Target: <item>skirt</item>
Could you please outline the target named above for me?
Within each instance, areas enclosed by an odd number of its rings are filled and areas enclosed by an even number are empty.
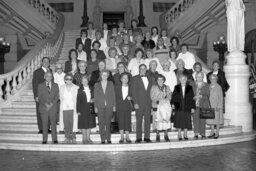
[[[179,111],[175,111],[175,117],[174,126],[175,128],[186,129],[192,129],[191,113],[189,112]]]

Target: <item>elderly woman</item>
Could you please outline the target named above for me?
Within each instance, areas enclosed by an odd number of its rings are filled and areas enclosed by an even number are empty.
[[[120,76],[121,84],[115,85],[116,105],[117,116],[118,120],[118,124],[121,137],[119,143],[124,143],[124,131],[126,135],[125,141],[128,143],[131,143],[131,141],[129,137],[129,133],[131,130],[131,114],[132,110],[131,101],[131,88],[129,84],[129,81],[131,77],[129,73],[125,72],[123,72]]]
[[[153,60],[157,62],[157,66],[156,70],[159,72],[163,71],[162,70],[162,67],[160,61],[159,63],[159,59],[154,56],[154,53],[152,49],[146,49],[145,52],[146,56],[145,61],[145,63],[148,69],[150,65],[151,60],[152,61]]]
[[[204,76],[204,77],[203,81],[207,83],[207,80],[206,75],[202,70],[202,66],[200,62],[196,62],[193,67],[194,71],[192,75],[194,81],[196,79],[195,76],[197,73],[202,72],[203,72]]]
[[[159,74],[160,73],[156,70],[158,65],[156,61],[155,60],[151,60],[153,61],[150,61],[149,65],[149,69],[147,70],[146,75],[148,75],[151,79],[152,77],[153,83],[154,84],[156,84],[156,81]]]
[[[154,111],[153,116],[154,121],[155,119],[157,131],[156,137],[156,141],[159,142],[160,142],[160,136],[159,131],[164,131],[164,138],[166,142],[169,142],[168,131],[167,131],[170,127],[170,119],[172,111],[172,109],[170,103],[171,98],[172,94],[170,89],[169,86],[164,84],[165,80],[165,78],[163,75],[159,74],[157,78],[157,85],[153,85],[151,89],[150,95],[151,95],[153,111]]]
[[[75,132],[77,132],[77,125],[78,119],[76,111],[77,89],[78,90],[79,87],[72,83],[73,79],[73,75],[69,73],[70,74],[66,74],[64,78],[65,80],[65,84],[60,87],[60,112],[64,113],[63,114],[63,118],[65,131],[65,141],[64,139],[63,143],[76,143],[76,137]]]
[[[86,71],[87,65],[88,64],[84,61],[79,61],[78,64],[78,71],[74,74],[74,78],[73,83],[80,87],[82,83],[82,77],[88,75]]]
[[[83,144],[90,143],[90,144],[93,143],[91,139],[90,138],[90,129],[96,127],[95,115],[92,114],[90,109],[91,107],[92,98],[91,91],[88,84],[89,80],[88,81],[88,76],[82,76],[81,78],[81,82],[82,84],[78,90],[77,97],[77,101],[76,108],[78,116],[78,128],[82,130],[83,137],[82,140]]]
[[[109,73],[110,72],[106,70],[102,70],[100,74],[100,82],[95,83],[94,96],[94,101],[95,111],[98,115],[99,128],[101,140],[101,144],[105,144],[106,139],[108,144],[111,144],[111,138],[110,129],[111,121],[113,114],[113,110],[115,113],[116,109],[116,103],[114,87],[113,83],[110,81],[108,81]]]
[[[190,72],[191,71],[184,68],[185,66],[185,64],[183,60],[182,59],[178,59],[176,62],[177,69],[174,70],[175,73],[177,77],[178,78],[179,78],[179,75],[187,75],[188,82],[189,84],[192,80],[192,73]],[[179,79],[178,79],[178,83],[179,83]]]
[[[174,88],[177,84],[177,79],[175,74],[173,70],[170,69],[171,63],[169,62],[167,62],[162,65],[163,69],[163,71],[159,73],[162,74],[164,77],[165,75],[166,80],[165,84],[168,85],[172,93],[174,89]]]
[[[130,75],[134,76],[139,74],[139,67],[141,64],[145,64],[144,56],[144,52],[143,49],[138,48],[138,49],[135,50],[135,58],[132,58],[129,63],[128,66],[128,71],[132,74]]]
[[[218,80],[218,84],[222,87],[223,93],[224,98],[225,96],[225,94],[229,88],[229,85],[226,79],[225,74],[222,70],[220,70],[219,66],[219,62],[217,61],[213,61],[212,66],[213,69],[212,72],[208,73],[207,76],[207,82],[210,83],[210,78],[209,80],[210,75],[214,74],[217,75],[218,79],[217,82]]]
[[[181,130],[183,129],[184,131],[184,140],[188,140],[187,131],[188,129],[192,129],[191,114],[192,113],[194,113],[195,105],[195,101],[193,100],[194,94],[194,92],[192,86],[187,83],[187,79],[188,80],[186,75],[179,75],[178,80],[179,78],[180,84],[175,86],[172,96],[171,102],[172,106],[175,111],[175,116],[174,127],[178,129],[178,139],[179,141],[182,140]]]
[[[123,62],[119,62],[117,65],[117,72],[113,77],[115,86],[120,85],[122,84],[121,80],[121,76],[124,72],[125,74],[125,72],[129,74],[129,77],[131,77],[131,74],[127,72],[125,71],[127,71],[127,69],[124,63]]]
[[[117,53],[117,52],[116,48],[112,47],[109,49],[108,55],[109,53],[109,58],[105,59],[106,63],[106,69],[110,71],[111,71],[112,74],[115,74],[116,72],[118,62],[122,61],[118,58]]]
[[[193,115],[194,135],[195,133],[194,138],[197,139],[198,139],[199,134],[201,135],[202,139],[205,139],[205,119],[201,119],[200,116],[200,108],[208,108],[210,107],[210,103],[209,99],[210,93],[209,85],[203,81],[204,75],[204,73],[202,72],[197,72],[195,78],[196,76],[196,80],[193,82],[191,84],[193,88],[195,96],[194,95],[194,99],[196,104],[196,109],[194,114]]]
[[[91,87],[95,87],[94,86],[98,81],[99,83],[100,77],[100,73],[104,70],[106,69],[106,62],[104,61],[99,61],[98,66],[98,70],[92,72],[91,75],[90,81],[89,84]],[[109,75],[108,79],[109,81],[113,81],[112,75],[110,72]]]
[[[71,49],[69,52],[69,61],[66,61],[65,64],[65,68],[64,72],[66,73],[70,73],[74,75],[77,70],[77,62],[78,64],[77,60],[78,54],[76,50],[75,49]]]
[[[207,118],[206,123],[211,126],[211,132],[210,136],[207,137],[209,138],[213,138],[217,139],[219,137],[219,133],[220,125],[223,124],[224,124],[223,109],[223,94],[221,86],[217,83],[218,81],[218,76],[213,74],[209,77],[211,83],[210,86],[210,95],[209,99],[210,99],[211,108],[214,108],[215,114],[215,119],[208,119]],[[214,131],[214,127],[216,127],[216,134]]]

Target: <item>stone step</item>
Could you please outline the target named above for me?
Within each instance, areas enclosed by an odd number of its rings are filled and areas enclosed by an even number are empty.
[[[11,104],[13,108],[17,108],[15,107],[20,108],[35,108],[36,106],[36,102],[34,101],[13,101],[15,102],[11,102],[13,103]]]
[[[34,96],[30,95],[23,95],[20,97],[20,101],[27,102],[27,101],[30,102],[34,102],[35,100],[34,101]]]
[[[32,123],[36,124],[37,123],[36,116],[34,115],[20,115],[22,116],[16,115],[0,115],[0,121],[6,123]]]
[[[9,139],[15,139],[15,141],[17,137],[10,134],[20,134],[20,137],[24,136],[28,138],[30,136],[32,137],[37,136],[38,129],[36,124],[30,123],[6,123],[0,122],[1,126],[0,127],[0,136],[5,138],[6,139],[8,139],[8,137],[4,137],[8,134],[11,138]],[[242,132],[242,128],[240,127],[234,127],[230,126],[232,127],[225,127],[221,129],[220,134],[221,135],[233,134]],[[177,137],[177,132],[178,131],[174,130],[168,133],[168,134],[171,138],[176,139]],[[93,135],[92,136],[98,137],[98,129],[99,131],[98,125],[97,127],[91,130],[91,131]],[[112,134],[112,139],[116,141],[120,138],[119,134]],[[131,132],[130,135],[131,139],[136,139],[136,134],[135,132]],[[193,137],[194,135],[193,131],[188,131],[188,137]],[[152,132],[151,135],[151,139],[155,139],[155,133]],[[206,132],[207,135],[211,134],[210,133],[210,129],[207,129]],[[59,128],[57,125],[57,130],[59,130]],[[4,132],[3,136],[2,136],[2,132]],[[61,133],[60,135],[59,133],[60,137],[62,137]],[[77,135],[80,136],[80,134]],[[6,132],[9,131],[11,132]]]
[[[102,145],[97,142],[94,144],[87,144],[85,145],[78,141],[78,144],[60,144],[62,143],[56,145],[51,143],[49,140],[47,145],[42,145],[40,141],[31,141],[25,140],[27,141],[7,140],[1,140],[0,145],[0,149],[22,150],[33,151],[107,151],[111,152],[126,151],[137,151],[156,150],[160,150],[178,148],[185,148],[196,147],[209,146],[226,144],[242,142],[249,141],[255,139],[256,131],[248,133],[243,133],[228,135],[224,135],[217,139],[193,140],[185,141],[171,140],[171,142],[147,143],[142,143],[136,144],[138,143],[126,144],[118,144],[113,142],[113,144],[106,144]]]
[[[26,95],[33,96],[34,95],[32,89],[33,88],[25,90],[22,92],[22,95]]]
[[[5,115],[36,115],[36,108],[2,108],[2,113]]]

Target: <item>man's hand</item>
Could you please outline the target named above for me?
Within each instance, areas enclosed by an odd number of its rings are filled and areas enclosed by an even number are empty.
[[[134,107],[137,111],[139,109],[139,105],[138,104],[134,104]]]
[[[35,99],[35,100],[38,104],[39,102],[39,100],[37,96]]]

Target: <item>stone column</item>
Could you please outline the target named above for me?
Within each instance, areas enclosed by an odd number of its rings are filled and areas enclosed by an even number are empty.
[[[88,15],[87,14],[87,0],[84,0],[84,9],[82,19],[82,25],[81,23],[80,27],[87,27],[87,23],[89,19]]]
[[[246,55],[242,52],[244,47],[244,22],[243,18],[244,14],[244,5],[242,0],[226,0],[227,12],[227,25],[228,49],[230,52],[227,57],[227,63],[224,67],[224,72],[225,70],[227,80],[230,86],[230,88],[226,94],[225,105],[225,118],[229,119],[231,125],[242,126],[243,132],[251,132],[253,128],[252,108],[249,99],[249,79],[250,73],[249,66],[245,62]]]
[[[230,86],[230,87],[226,94],[225,103],[225,118],[230,120],[230,125],[241,126],[243,127],[243,132],[248,132],[252,131],[253,127],[252,109],[251,105],[249,101],[249,78],[250,74],[249,67],[245,62],[246,55],[243,52],[239,51],[234,51],[230,53],[229,53],[227,57],[227,65],[224,66],[224,70],[226,75],[226,78]]]

